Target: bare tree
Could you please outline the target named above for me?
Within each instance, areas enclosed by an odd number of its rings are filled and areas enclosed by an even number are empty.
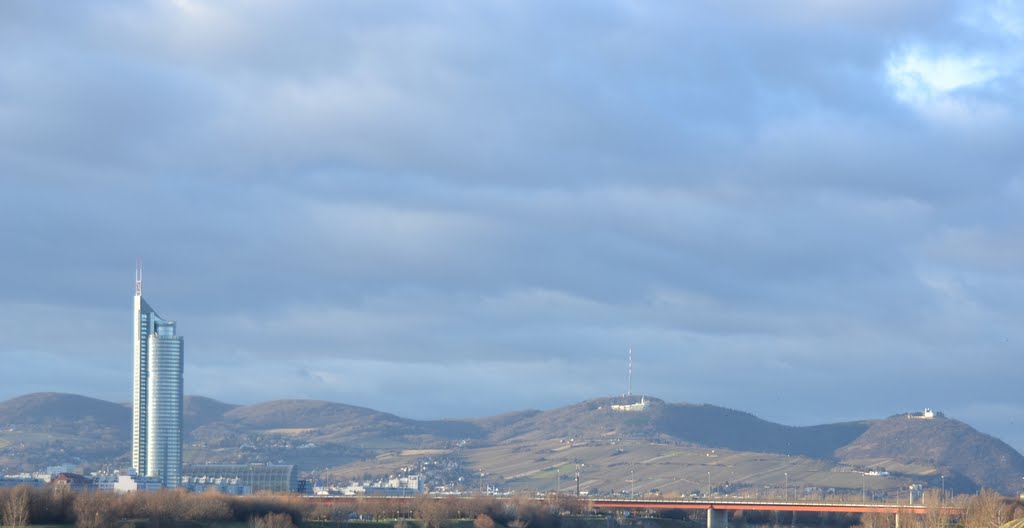
[[[357,501],[355,511],[358,515],[369,517],[374,520],[378,520],[395,517],[400,517],[403,505],[393,500],[381,497],[362,497]]]
[[[0,513],[0,523],[4,526],[27,526],[30,521],[30,508],[29,491],[28,486],[23,485],[17,487],[9,493],[7,498]]]
[[[943,508],[943,501],[939,491],[930,489],[925,492],[922,498],[922,504],[926,510],[921,519],[922,528],[947,528],[951,520],[950,516]]]
[[[308,519],[319,521],[335,521],[347,519],[353,513],[353,509],[347,506],[343,506],[327,503],[318,503],[308,515]]]
[[[861,515],[859,526],[863,528],[892,528],[894,521],[894,515],[886,513],[865,513]]]
[[[112,526],[117,518],[117,504],[119,497],[108,493],[96,492],[79,493],[75,496],[72,508],[75,519],[75,526],[79,528],[103,528]]]
[[[967,501],[963,523],[966,528],[998,528],[1007,521],[1012,508],[1005,498],[993,490],[983,489]]]
[[[475,517],[473,524],[473,528],[494,528],[495,524],[494,520],[489,516],[485,514],[481,513]]]
[[[189,521],[225,521],[233,519],[233,512],[224,496],[218,493],[192,493],[179,496],[181,503],[176,510],[177,518]]]
[[[437,498],[426,495],[416,500],[414,515],[421,521],[423,528],[441,528],[447,520],[451,518],[452,511],[448,500],[441,498]]]
[[[268,513],[266,515],[255,517],[250,521],[250,526],[253,528],[295,528],[295,525],[291,516],[286,513]]]

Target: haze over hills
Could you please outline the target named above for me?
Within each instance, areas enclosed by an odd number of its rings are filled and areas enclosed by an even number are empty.
[[[1024,470],[1024,457],[1005,443],[940,414],[933,419],[915,419],[902,414],[883,419],[797,427],[768,422],[748,413],[710,405],[676,404],[646,398],[642,410],[614,410],[624,398],[600,398],[546,411],[532,410],[476,419],[418,421],[366,408],[313,400],[281,400],[242,406],[191,395],[185,399],[185,454],[187,462],[286,462],[336,478],[391,472],[426,452],[457,458],[509,487],[551,488],[564,468],[580,461],[587,465],[586,487],[602,490],[616,489],[625,479],[644,482],[645,489],[685,492],[703,488],[707,478],[728,484],[730,490],[776,488],[783,473],[797,486],[866,490],[865,470],[886,468],[892,476],[872,478],[871,490],[883,490],[913,482],[936,485],[942,475],[948,487],[970,492],[982,485],[1008,493],[1017,493]],[[131,415],[128,406],[70,394],[36,393],[0,402],[0,471],[22,471],[65,462],[80,462],[91,468],[127,466]]]

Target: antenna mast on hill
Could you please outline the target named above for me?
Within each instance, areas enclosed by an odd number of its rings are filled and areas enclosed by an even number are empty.
[[[627,396],[631,396],[631,386],[632,364],[632,360],[631,347],[628,351],[628,370],[627,377],[628,383],[627,392]]]

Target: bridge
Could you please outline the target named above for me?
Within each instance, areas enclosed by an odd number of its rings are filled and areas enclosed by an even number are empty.
[[[728,528],[728,511],[814,512],[825,513],[879,513],[895,515],[896,528],[899,528],[900,514],[924,514],[933,512],[935,508],[930,508],[920,504],[907,504],[777,501],[750,500],[744,499],[695,499],[691,500],[590,498],[584,501],[591,509],[599,511],[628,510],[703,510],[707,512],[707,528]],[[356,505],[360,500],[369,499],[391,500],[411,503],[416,500],[422,500],[423,495],[410,496],[368,496],[363,498],[354,496],[305,496],[304,499],[313,502]],[[959,516],[964,513],[961,508],[945,506],[938,509],[944,514],[951,516]],[[455,497],[432,497],[438,500],[467,500],[478,496],[457,496]]]
[[[909,505],[874,503],[789,502],[746,500],[702,500],[590,499],[591,507],[597,510],[670,510],[688,509],[707,511],[707,528],[728,528],[728,511],[769,511],[792,512],[849,513],[883,513],[895,515],[896,528],[899,528],[900,514],[926,514],[930,509],[922,505]],[[962,509],[942,506],[941,511],[949,515],[962,515]]]

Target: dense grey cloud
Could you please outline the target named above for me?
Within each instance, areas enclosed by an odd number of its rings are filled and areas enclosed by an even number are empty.
[[[177,319],[187,342],[187,391],[238,403],[297,396],[342,401],[418,417],[474,415],[557,405],[625,390],[625,349],[635,349],[636,389],[668,400],[717,403],[793,424],[883,416],[930,405],[1024,447],[1017,363],[1024,306],[1024,251],[1019,249],[1024,191],[1022,103],[1024,11],[1016,2],[710,2],[357,2],[245,3],[181,0],[164,2],[2,3],[0,17],[0,346],[5,373],[0,398],[38,390],[61,390],[126,401],[130,392],[130,302],[133,259],[145,258],[146,296],[163,316]]]

